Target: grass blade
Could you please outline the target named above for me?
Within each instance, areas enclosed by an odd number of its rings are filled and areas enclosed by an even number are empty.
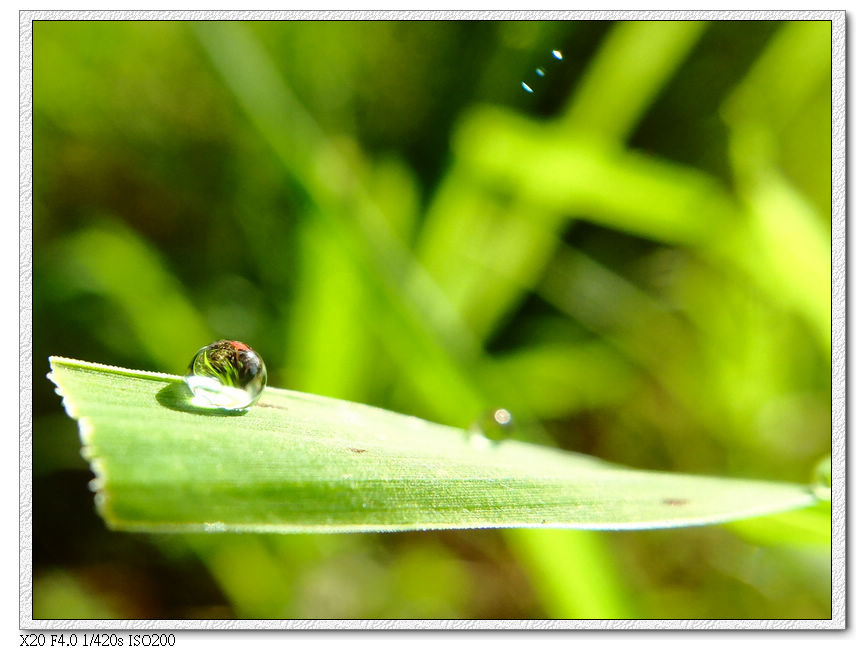
[[[251,411],[233,416],[191,412],[186,405],[186,389],[179,377],[52,357],[50,379],[57,385],[68,413],[79,421],[84,454],[96,475],[97,507],[108,525],[114,529],[155,532],[189,531],[352,532],[487,527],[531,527],[609,529],[660,528],[714,523],[783,511],[815,503],[808,487],[792,484],[693,476],[633,470],[557,449],[511,441],[494,444],[461,430],[362,405],[270,387]]]

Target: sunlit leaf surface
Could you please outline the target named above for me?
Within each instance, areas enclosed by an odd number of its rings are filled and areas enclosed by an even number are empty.
[[[97,505],[109,527],[145,531],[198,531],[345,532],[487,527],[561,527],[607,529],[659,528],[713,523],[802,507],[815,501],[806,487],[790,484],[692,476],[627,469],[586,456],[509,440],[495,443],[477,434],[362,405],[269,387],[258,404],[247,412],[201,412],[188,407],[186,389],[180,378],[53,357],[51,378],[59,388],[69,414],[79,421],[84,454],[96,475]]]

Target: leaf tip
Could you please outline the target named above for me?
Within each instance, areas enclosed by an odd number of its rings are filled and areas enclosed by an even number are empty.
[[[55,393],[61,397],[63,407],[68,416],[73,419],[80,419],[75,405],[64,391],[62,384],[56,372],[55,361],[61,360],[59,357],[49,357],[49,361],[52,369],[46,376],[55,386]]]

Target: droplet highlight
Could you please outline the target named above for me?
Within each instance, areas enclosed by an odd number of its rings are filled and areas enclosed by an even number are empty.
[[[563,56],[561,51],[557,50],[552,50],[552,56],[556,59],[560,61],[563,60]]]
[[[512,420],[512,415],[508,410],[499,408],[495,411],[493,415],[494,420],[500,425],[509,425]]]
[[[537,67],[535,71],[538,77],[543,77],[546,75],[546,70],[542,67]]]
[[[521,82],[521,85],[524,90],[529,93],[533,93],[534,92],[532,88],[525,82]]]

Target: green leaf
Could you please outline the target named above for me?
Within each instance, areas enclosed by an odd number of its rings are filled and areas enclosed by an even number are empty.
[[[808,486],[631,470],[578,454],[510,440],[494,443],[468,432],[368,406],[269,387],[257,405],[242,413],[204,412],[188,407],[186,389],[180,377],[52,357],[50,379],[57,385],[68,413],[79,421],[83,452],[95,474],[96,503],[107,524],[114,529],[151,532],[194,531],[346,532],[488,527],[527,527],[617,529],[656,528],[706,524],[783,511],[815,503]]]

